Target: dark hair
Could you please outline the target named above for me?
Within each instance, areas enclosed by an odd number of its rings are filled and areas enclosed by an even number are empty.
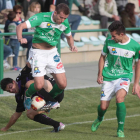
[[[10,11],[8,15],[7,14],[8,20],[13,21],[14,18],[16,18],[16,13],[14,11]]]
[[[16,12],[18,11],[16,10],[21,10],[21,12],[23,8],[21,8],[23,7],[19,5],[15,5],[13,8],[13,11]]]
[[[121,21],[115,21],[111,23],[108,28],[110,32],[116,31],[117,34],[120,35],[120,33],[124,33],[125,35],[125,28]]]
[[[132,3],[127,3],[125,7],[125,12],[129,15],[130,19],[135,20],[135,12],[134,14],[135,5]]]
[[[5,78],[1,80],[0,85],[1,89],[4,90],[5,90],[7,85],[11,83],[13,83],[13,79],[9,78]]]
[[[69,7],[65,4],[63,3],[61,3],[56,6],[56,11],[59,15],[60,12],[62,12],[66,15],[69,15],[70,13]]]

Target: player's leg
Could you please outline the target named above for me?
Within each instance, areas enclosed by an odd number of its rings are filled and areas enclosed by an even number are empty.
[[[55,48],[50,51],[52,51],[49,55],[49,59],[48,64],[46,68],[49,74],[50,73],[51,73],[56,82],[56,84],[54,84],[53,88],[50,92],[50,95],[54,98],[58,95],[64,90],[67,85],[67,81],[65,73],[65,70],[63,65],[59,54],[58,53],[56,48]]]
[[[67,81],[65,73],[59,73],[57,74],[52,74],[56,82],[53,87],[54,88],[50,91],[50,95],[54,98],[58,95],[62,93],[62,92],[65,88],[67,84]]]
[[[124,126],[126,113],[126,109],[124,101],[125,97],[126,96],[129,89],[130,81],[128,78],[122,78],[118,79],[118,82],[117,82],[115,90],[117,91],[115,91],[116,93],[116,104],[117,108],[116,113],[118,125],[117,134],[118,137],[125,137],[124,134]]]
[[[104,81],[102,87],[101,92],[101,96],[100,100],[101,100],[100,104],[97,109],[98,113],[98,117],[97,118],[93,123],[91,128],[91,132],[92,130],[93,132],[97,130],[103,119],[108,107],[109,107],[110,101],[113,97],[114,95],[114,87],[112,83],[113,82]]]
[[[93,132],[97,130],[102,121],[103,121],[104,115],[106,112],[109,105],[110,101],[101,101],[100,106],[99,104],[97,109],[98,115],[97,119],[93,122],[91,129],[92,132],[93,130]]]
[[[27,117],[30,118],[30,119],[45,125],[50,125],[54,127],[54,128],[53,132],[57,132],[64,129],[65,127],[65,125],[63,123],[59,122],[56,121],[43,114],[39,114],[38,112],[33,110],[34,109],[31,109],[27,110]]]

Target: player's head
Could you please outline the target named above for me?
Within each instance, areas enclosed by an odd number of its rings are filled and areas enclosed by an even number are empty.
[[[18,93],[19,90],[18,85],[16,82],[17,81],[12,80],[14,79],[9,78],[5,78],[1,80],[0,85],[1,89],[8,92],[13,93]]]
[[[55,9],[53,17],[54,21],[58,24],[61,24],[63,21],[64,23],[64,21],[68,16],[70,12],[69,8],[66,4],[62,3],[56,6],[56,11]]]
[[[123,24],[121,24],[123,23],[119,21],[115,21],[112,23],[111,24],[108,28],[111,34],[112,38],[116,43],[121,42],[122,42],[123,38],[125,35],[125,28]]]

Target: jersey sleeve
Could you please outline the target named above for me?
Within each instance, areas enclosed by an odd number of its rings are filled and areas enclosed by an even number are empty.
[[[108,54],[109,53],[108,46],[108,39],[106,39],[102,52],[102,56],[103,54],[104,56]]]
[[[32,16],[26,21],[25,21],[28,29],[29,28],[30,28],[38,26],[43,22],[43,17],[41,13],[37,13],[39,14],[36,14]]]

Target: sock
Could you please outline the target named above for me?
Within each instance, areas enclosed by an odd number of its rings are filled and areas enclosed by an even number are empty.
[[[41,97],[47,102],[48,101],[56,102],[56,100],[47,92],[46,91],[44,88],[40,90],[40,92],[39,90],[37,94]]]
[[[98,107],[98,120],[101,121],[103,120],[104,115],[106,112],[106,110],[102,110],[100,107],[100,104]]]
[[[55,128],[59,127],[60,123],[60,122],[55,121],[52,119],[43,114],[37,114],[36,116],[35,114],[34,121],[38,122],[42,124],[49,125],[53,126]]]
[[[27,91],[26,90],[26,95],[27,97],[31,97],[36,91],[37,93],[37,91],[34,86],[34,83],[32,83],[29,87]]]
[[[124,127],[126,112],[126,108],[124,102],[120,102],[122,103],[116,103],[117,107],[116,113],[118,125],[118,127],[117,132],[119,130],[124,131]]]
[[[48,93],[54,98],[58,95],[62,93],[63,89],[60,89],[56,83],[53,85],[53,89]]]

